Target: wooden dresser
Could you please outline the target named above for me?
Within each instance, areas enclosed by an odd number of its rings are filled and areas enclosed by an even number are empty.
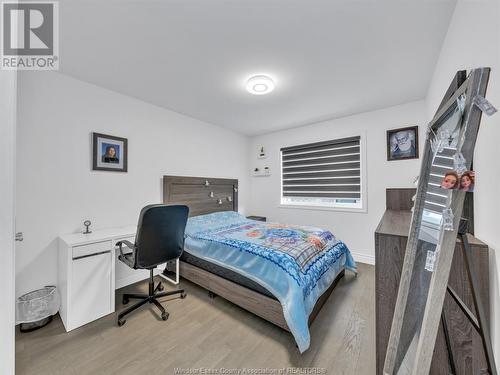
[[[412,197],[415,193],[415,189],[386,189],[386,210],[375,232],[376,287],[376,375],[382,375],[385,357],[398,290],[411,218]],[[480,337],[448,294],[445,300],[445,309],[458,375],[478,374],[486,366]],[[469,234],[469,240],[475,255],[473,265],[479,278],[481,297],[489,324],[489,281],[488,246]],[[475,314],[474,308],[459,241],[457,240],[449,282],[452,287]],[[448,355],[441,325],[435,348],[430,374],[435,375],[445,375],[450,373]]]

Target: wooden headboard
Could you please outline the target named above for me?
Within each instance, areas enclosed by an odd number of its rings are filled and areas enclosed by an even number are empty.
[[[163,204],[180,204],[187,205],[190,210],[189,216],[194,216],[223,211],[238,211],[238,179],[230,179],[203,177],[163,176]]]

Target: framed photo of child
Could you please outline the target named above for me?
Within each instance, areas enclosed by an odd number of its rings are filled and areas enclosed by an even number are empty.
[[[128,139],[109,135],[97,133],[92,133],[93,151],[93,170],[111,171],[120,172],[127,172],[128,164]]]
[[[390,161],[412,159],[418,159],[419,155],[418,132],[418,125],[409,127],[387,130],[387,160]]]

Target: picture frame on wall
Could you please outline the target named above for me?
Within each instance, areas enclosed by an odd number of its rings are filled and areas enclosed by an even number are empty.
[[[92,133],[93,151],[93,170],[104,171],[127,172],[128,168],[128,140],[125,138],[103,134],[97,133]]]
[[[418,126],[411,126],[402,128],[392,129],[387,131],[387,160],[390,161],[400,160],[419,159]]]

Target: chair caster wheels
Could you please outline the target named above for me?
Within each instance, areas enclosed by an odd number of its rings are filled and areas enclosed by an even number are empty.
[[[163,284],[160,283],[158,287],[158,291],[163,291],[164,289],[164,288]]]
[[[162,320],[165,321],[168,319],[169,315],[169,313],[167,312],[163,312],[161,315]]]
[[[118,321],[118,325],[119,327],[123,326],[126,322],[126,320],[124,319],[119,319]]]
[[[123,305],[125,305],[129,303],[129,298],[125,297],[123,297],[122,302]]]
[[[180,294],[180,298],[183,299],[185,299],[187,295],[187,294],[188,293],[184,292]]]

